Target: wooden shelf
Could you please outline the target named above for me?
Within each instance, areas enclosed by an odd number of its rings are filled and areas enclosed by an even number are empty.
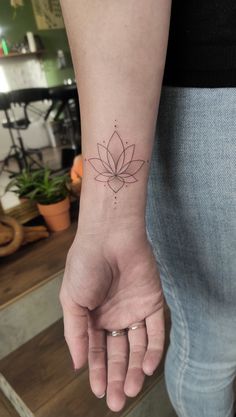
[[[40,51],[32,52],[20,53],[14,52],[7,54],[9,55],[4,55],[0,56],[0,60],[3,59],[17,58],[22,57],[31,57],[35,56],[40,55],[45,51],[41,50],[38,50]]]

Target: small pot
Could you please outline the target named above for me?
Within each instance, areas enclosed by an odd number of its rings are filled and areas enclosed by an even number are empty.
[[[67,229],[70,225],[71,224],[70,217],[69,209],[70,207],[70,201],[68,197],[65,198],[65,199],[57,203],[48,205],[38,204],[40,203],[37,204],[39,212],[44,218],[47,225],[50,230],[55,232],[60,231]]]

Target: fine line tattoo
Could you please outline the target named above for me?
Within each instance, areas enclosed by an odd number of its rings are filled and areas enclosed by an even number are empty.
[[[125,146],[118,132],[115,130],[110,138],[107,146],[97,143],[98,157],[87,159],[93,168],[98,174],[95,178],[96,181],[106,183],[113,192],[116,193],[122,189],[125,185],[137,182],[138,181],[135,175],[140,171],[145,162],[144,160],[134,160],[135,149],[135,145]]]

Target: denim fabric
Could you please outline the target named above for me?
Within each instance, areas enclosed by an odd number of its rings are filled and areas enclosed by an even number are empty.
[[[165,367],[165,375],[167,387],[171,401],[179,417],[232,417],[234,400],[233,383],[236,373],[236,88],[208,89],[164,87],[162,93],[148,189],[147,222],[148,233],[158,262],[165,297],[171,311],[172,324],[170,345],[167,355]]]

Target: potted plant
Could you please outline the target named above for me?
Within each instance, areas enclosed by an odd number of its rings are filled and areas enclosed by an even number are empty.
[[[68,177],[67,175],[57,175],[53,174],[49,168],[44,168],[46,169],[41,170],[39,175],[35,177],[33,184],[33,190],[28,193],[28,197],[32,200],[36,201],[40,214],[43,216],[48,226],[51,231],[60,231],[64,230],[70,226],[70,215],[69,211],[70,205],[70,201],[68,195],[68,191],[67,187]]]
[[[16,175],[9,183],[6,188],[6,192],[11,191],[18,195],[19,199],[23,202],[29,199],[28,194],[34,190],[34,182],[41,177],[42,177],[42,171],[36,170],[38,171],[32,171],[25,169],[23,169],[21,173]]]

